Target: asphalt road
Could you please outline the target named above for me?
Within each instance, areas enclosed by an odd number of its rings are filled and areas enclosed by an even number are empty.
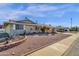
[[[74,44],[67,54],[65,55],[68,56],[79,56],[79,37],[74,43]]]

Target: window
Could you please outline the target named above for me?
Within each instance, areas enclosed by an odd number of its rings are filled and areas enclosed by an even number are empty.
[[[23,30],[23,25],[17,24],[16,25],[16,30]]]

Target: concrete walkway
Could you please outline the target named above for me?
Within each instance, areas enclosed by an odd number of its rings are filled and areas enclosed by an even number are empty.
[[[67,50],[70,50],[74,43],[77,39],[79,37],[79,33],[75,33],[77,34],[71,34],[73,35],[69,37],[58,42],[47,47],[37,51],[27,56],[60,56],[65,54],[70,51]],[[66,32],[66,34],[67,34],[67,33]]]

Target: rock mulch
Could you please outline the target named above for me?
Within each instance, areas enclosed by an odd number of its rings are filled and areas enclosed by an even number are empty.
[[[25,54],[27,55],[33,52],[45,47],[55,43],[65,38],[71,36],[67,34],[58,33],[60,34],[50,35],[39,35],[41,36],[37,35],[32,35],[34,36],[31,35],[27,36],[27,40],[23,43],[19,45],[4,51],[0,52],[0,55],[5,56],[9,56],[13,55],[18,56]]]

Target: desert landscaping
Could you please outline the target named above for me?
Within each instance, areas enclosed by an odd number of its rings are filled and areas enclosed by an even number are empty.
[[[46,35],[44,34],[40,35],[36,34],[37,35],[29,35],[25,37],[27,39],[25,41],[18,45],[6,50],[0,52],[0,55],[9,56],[13,55],[17,56],[18,54],[18,56],[23,55],[27,55],[31,54],[31,53],[43,48],[55,43],[64,39],[65,38],[71,36],[67,34],[58,33],[56,34],[50,34]]]

